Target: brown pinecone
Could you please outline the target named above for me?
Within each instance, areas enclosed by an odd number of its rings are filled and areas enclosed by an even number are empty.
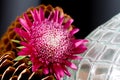
[[[25,58],[25,59],[18,61],[13,60],[15,59],[15,53],[13,51],[9,51],[5,53],[0,57],[0,80],[55,80],[54,76],[50,75],[52,74],[46,75],[44,75],[42,71],[43,70],[39,70],[36,72],[32,72],[31,69],[31,65],[28,64],[28,62],[29,60]]]
[[[22,41],[23,39],[18,36],[14,31],[15,26],[16,27],[20,27],[21,29],[21,25],[18,20],[19,17],[23,17],[23,13],[21,16],[17,17],[15,21],[14,20],[10,26],[9,26],[7,31],[3,36],[0,41],[0,52],[3,53],[7,51],[14,51],[15,53],[19,51],[19,49],[15,48],[20,45],[18,44],[17,44],[11,41],[11,40],[15,39],[13,40],[18,40]],[[55,10],[56,9],[60,11],[60,15],[58,16],[62,15],[64,16],[64,18],[63,24],[65,24],[71,17],[69,15],[65,14],[64,13],[62,9],[63,8],[57,7],[53,8],[51,5],[45,6],[46,5],[41,5],[35,8],[38,10],[40,7],[43,8],[45,13],[45,17],[49,17],[48,16],[50,12]],[[33,10],[33,8],[29,8],[25,13],[27,13],[28,16],[31,20],[33,23],[33,19],[32,16],[30,12],[30,10]]]

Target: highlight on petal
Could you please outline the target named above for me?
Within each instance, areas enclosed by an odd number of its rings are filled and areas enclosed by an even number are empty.
[[[81,60],[83,58],[80,56],[71,56],[68,58],[75,60]]]
[[[37,9],[32,10],[34,11],[30,11],[35,22],[36,21],[40,21],[39,16]]]
[[[29,33],[30,33],[30,29],[27,23],[24,19],[20,18],[19,19],[19,20],[24,29]]]
[[[22,37],[29,41],[30,38],[28,33],[23,30],[19,28],[15,28],[14,31],[20,35]]]
[[[77,40],[73,40],[73,42],[75,45],[75,47],[77,47],[81,45],[85,45],[88,41],[88,40],[76,39]]]
[[[43,21],[45,19],[44,12],[42,8],[40,8],[39,11],[39,13],[41,21]]]
[[[39,64],[33,63],[32,67],[32,71],[36,72],[39,68],[41,65]]]
[[[24,12],[24,16],[23,16],[29,27],[33,26],[32,25],[32,23],[28,17],[29,16],[25,13]]]
[[[50,73],[49,72],[49,71],[48,67],[44,67],[43,69],[43,73],[46,74]]]
[[[67,68],[66,67],[62,65],[62,66],[64,73],[70,77],[71,75]]]
[[[71,24],[72,24],[74,20],[73,19],[69,19],[71,20],[68,20],[66,24],[64,26],[65,29],[69,28]]]
[[[58,63],[54,63],[53,66],[54,72],[55,72],[58,79],[60,80],[60,78],[64,76],[64,72],[60,64]]]
[[[80,53],[86,52],[84,51],[88,49],[83,45],[80,45],[80,46],[74,49],[74,53],[75,52],[74,54],[82,54]]]
[[[58,22],[58,14],[59,14],[58,10],[55,10],[54,17],[54,19],[53,17],[54,22]]]
[[[21,51],[25,53],[26,55],[30,55],[31,52],[32,51],[27,48],[23,48]]]
[[[75,70],[77,70],[77,66],[73,63],[68,61],[65,61],[66,66],[67,66]]]
[[[64,15],[63,17],[60,17],[58,21],[59,24],[62,24],[64,19]]]
[[[71,30],[70,33],[72,36],[76,33],[79,32],[79,29],[77,28],[73,29],[72,28],[72,32]]]

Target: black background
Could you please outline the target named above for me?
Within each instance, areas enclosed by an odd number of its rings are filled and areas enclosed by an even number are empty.
[[[5,32],[7,28],[14,19],[22,13],[27,10],[27,8],[31,7],[32,6],[36,6],[40,4],[50,4],[54,6],[59,6],[63,8],[65,13],[69,14],[73,19],[74,17],[74,23],[73,23],[75,26],[80,28],[80,31],[76,36],[80,38],[84,38],[85,37],[93,30],[98,26],[104,23],[115,15],[119,13],[120,11],[120,0],[0,0],[0,32],[0,36]]]

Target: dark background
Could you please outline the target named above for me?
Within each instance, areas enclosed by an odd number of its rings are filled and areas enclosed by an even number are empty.
[[[0,36],[5,32],[7,28],[13,20],[15,20],[16,17],[20,15],[30,7],[32,6],[36,6],[40,4],[50,4],[54,6],[59,6],[63,8],[65,13],[69,14],[73,19],[74,17],[74,25],[80,28],[80,32],[75,36],[82,38],[86,37],[88,34],[98,26],[104,23],[115,15],[119,13],[120,11],[120,0],[0,0]]]

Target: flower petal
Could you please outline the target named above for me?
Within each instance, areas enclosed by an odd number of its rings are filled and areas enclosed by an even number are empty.
[[[65,61],[65,65],[75,70],[77,70],[77,66],[71,62],[67,61]]]
[[[24,29],[29,33],[30,33],[30,28],[25,20],[21,18],[19,18],[19,20]]]
[[[55,21],[53,22],[58,22],[58,17],[59,11],[57,10],[55,10],[54,16],[53,20]]]
[[[50,12],[49,17],[48,15],[48,20],[51,20],[54,16],[53,12]]]
[[[64,17],[60,17],[58,21],[59,24],[62,24],[64,19]]]
[[[53,63],[53,68],[54,70],[57,74],[58,75],[61,77],[65,76],[64,75],[64,72],[60,64],[59,63],[55,63],[54,65]]]
[[[65,29],[69,28],[72,23],[72,22],[75,20],[72,19],[68,20],[64,26]]]
[[[44,74],[48,74],[49,72],[48,68],[46,66],[45,68],[44,66],[43,71]]]
[[[22,51],[18,52],[18,55],[25,56],[30,54],[28,53],[26,53]]]
[[[76,60],[81,60],[83,58],[80,56],[71,56],[68,58]]]
[[[38,70],[41,65],[39,63],[35,63],[35,65],[33,62],[32,69],[33,73],[34,72]]]
[[[14,31],[20,35],[22,37],[29,41],[30,38],[28,33],[23,30],[19,28],[15,28]]]
[[[43,21],[45,19],[44,14],[44,12],[42,8],[40,8],[39,11],[41,21]]]
[[[62,66],[64,73],[70,77],[71,75],[65,66]]]
[[[77,47],[81,45],[85,45],[88,41],[88,40],[76,39],[78,40],[73,40],[73,42],[76,48]]]
[[[71,31],[70,32],[70,33],[72,36],[76,33],[80,31],[78,30],[80,29],[76,28]]]
[[[40,21],[39,16],[37,9],[32,10],[34,11],[30,11],[35,22],[36,21]]]
[[[25,12],[24,14],[24,18],[26,21],[29,27],[33,26],[32,25],[32,23],[29,18],[27,14]]]
[[[73,54],[79,54],[85,52],[86,49],[87,51],[87,47],[86,46],[82,44],[82,45],[79,46],[72,51],[76,52]]]

